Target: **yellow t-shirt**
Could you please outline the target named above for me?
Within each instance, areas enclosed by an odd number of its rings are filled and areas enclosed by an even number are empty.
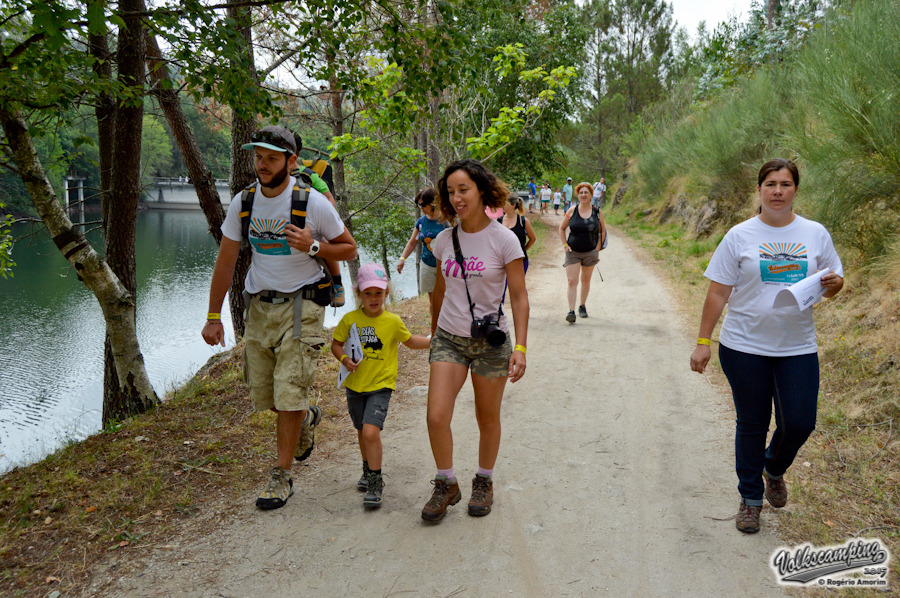
[[[344,386],[356,392],[369,392],[385,388],[396,389],[396,382],[398,371],[398,344],[407,341],[411,335],[401,318],[395,314],[385,311],[373,318],[366,315],[362,309],[357,309],[344,315],[333,333],[333,338],[343,344],[348,339],[351,325],[356,323],[363,349],[364,357],[356,371],[346,378]]]

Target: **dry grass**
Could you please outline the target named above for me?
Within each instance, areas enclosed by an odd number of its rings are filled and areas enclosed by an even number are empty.
[[[779,532],[791,546],[807,542],[818,546],[842,543],[852,537],[880,538],[891,550],[892,587],[900,585],[900,461],[900,277],[889,274],[898,271],[896,261],[868,276],[847,259],[845,288],[837,297],[815,307],[820,360],[821,382],[817,427],[787,475],[790,491],[789,506],[778,511]],[[711,241],[696,241],[675,225],[658,225],[640,216],[614,212],[606,218],[649,252],[661,270],[668,275],[681,300],[697,322],[709,282],[702,275],[719,237]],[[714,351],[710,370],[713,383],[725,385]],[[858,596],[869,590],[842,588],[842,595]],[[824,594],[825,590],[805,590],[814,595]]]
[[[274,413],[253,413],[243,377],[239,350],[219,354],[183,387],[175,391],[155,412],[142,415],[65,448],[38,463],[6,473],[0,481],[0,596],[44,596],[56,589],[64,595],[76,595],[89,581],[93,567],[103,558],[119,551],[125,559],[131,551],[162,544],[205,512],[227,513],[239,501],[248,501],[275,458]],[[330,447],[356,440],[348,422],[343,393],[334,387],[338,364],[323,347],[312,401],[323,407],[326,417],[317,431],[318,450],[326,460]],[[398,389],[427,383],[427,351],[401,351]],[[427,296],[391,305],[390,310],[400,315],[414,334],[427,334],[429,325]]]

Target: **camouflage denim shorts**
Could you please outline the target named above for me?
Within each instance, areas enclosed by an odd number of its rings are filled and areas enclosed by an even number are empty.
[[[444,362],[457,363],[470,368],[472,372],[486,378],[508,377],[510,359],[512,352],[512,346],[508,333],[505,343],[498,347],[491,347],[484,338],[477,339],[454,335],[438,328],[433,336],[430,347],[429,362]]]
[[[261,411],[273,408],[286,411],[301,411],[309,408],[309,391],[314,381],[317,364],[318,348],[324,343],[323,334],[324,308],[309,300],[303,300],[302,322],[303,334],[299,339],[293,339],[293,300],[279,304],[265,303],[254,297],[251,301],[246,317],[244,358],[246,379],[255,411]]]

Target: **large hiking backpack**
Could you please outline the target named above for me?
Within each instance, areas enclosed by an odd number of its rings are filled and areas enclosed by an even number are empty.
[[[315,172],[327,185],[331,193],[334,194],[333,170],[330,162],[323,159],[316,159],[312,160],[304,159],[298,161],[298,169],[291,174],[297,177],[302,177],[308,180],[310,172]]]

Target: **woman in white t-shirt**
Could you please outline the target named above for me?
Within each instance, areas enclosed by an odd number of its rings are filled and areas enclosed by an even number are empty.
[[[509,194],[508,188],[478,161],[462,159],[448,166],[438,184],[441,211],[445,220],[459,219],[459,225],[442,232],[432,241],[432,250],[437,262],[437,279],[434,291],[427,418],[429,437],[437,469],[432,496],[423,509],[422,518],[430,523],[442,520],[448,506],[458,503],[462,496],[453,467],[453,438],[450,427],[456,398],[471,369],[475,409],[480,434],[478,464],[468,511],[471,516],[484,516],[490,512],[493,498],[492,474],[499,450],[501,432],[500,407],[507,378],[516,383],[524,373],[529,304],[525,289],[524,256],[519,240],[512,231],[486,214],[485,207],[503,207]],[[511,341],[506,317],[502,310],[502,297],[507,280],[515,330],[515,350]],[[454,247],[454,231],[457,235],[460,257]]]
[[[821,281],[826,299],[834,296],[843,286],[843,268],[828,231],[821,225],[796,215],[791,208],[801,179],[795,163],[785,159],[774,159],[763,165],[758,176],[759,215],[730,229],[714,253],[705,274],[711,281],[703,309],[697,345],[690,357],[692,371],[703,372],[711,357],[710,338],[727,302],[729,307],[719,335],[719,361],[731,387],[737,416],[735,448],[736,466],[741,503],[736,519],[737,530],[748,533],[758,532],[763,494],[774,508],[785,506],[788,492],[782,477],[815,427],[819,375],[818,358],[812,309],[801,310],[798,306],[773,307],[775,297],[781,290],[824,269]],[[776,428],[767,448],[766,438],[774,404]]]

